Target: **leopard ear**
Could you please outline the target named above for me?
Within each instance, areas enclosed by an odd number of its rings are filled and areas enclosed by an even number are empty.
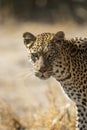
[[[36,39],[36,37],[32,34],[28,32],[26,32],[23,34],[24,42],[25,46],[28,48],[33,44]]]
[[[65,39],[65,33],[62,31],[60,31],[56,33],[53,38],[54,39],[57,41],[60,41]]]

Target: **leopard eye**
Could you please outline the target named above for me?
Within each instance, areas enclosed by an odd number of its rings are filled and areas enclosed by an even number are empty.
[[[35,61],[39,59],[39,55],[36,53],[32,53],[31,56],[32,61],[35,62],[37,62]]]
[[[53,55],[51,54],[50,53],[47,57],[47,61],[49,61],[50,62],[52,58]]]

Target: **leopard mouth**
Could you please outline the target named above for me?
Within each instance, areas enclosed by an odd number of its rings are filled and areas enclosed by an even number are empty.
[[[41,80],[45,80],[51,77],[46,77],[42,75],[40,78]]]
[[[41,73],[37,72],[36,74],[35,72],[35,76],[41,79],[41,80],[45,80],[51,77],[51,76],[50,72],[49,74]]]

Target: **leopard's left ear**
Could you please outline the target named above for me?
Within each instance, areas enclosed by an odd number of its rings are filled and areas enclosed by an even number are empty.
[[[24,41],[24,45],[25,43],[26,48],[28,48],[33,44],[36,39],[36,37],[32,34],[28,32],[25,32],[23,35]]]
[[[60,41],[65,39],[65,33],[62,31],[57,32],[54,36],[53,39],[57,41]]]

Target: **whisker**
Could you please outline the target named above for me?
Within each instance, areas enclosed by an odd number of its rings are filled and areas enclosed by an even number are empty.
[[[33,69],[29,69],[29,68],[25,70],[24,70],[16,75],[15,77],[16,79],[20,79],[28,77],[28,76],[31,77],[34,73]]]
[[[21,77],[24,77],[31,76],[32,75],[32,71],[31,73],[29,73],[28,72]]]

